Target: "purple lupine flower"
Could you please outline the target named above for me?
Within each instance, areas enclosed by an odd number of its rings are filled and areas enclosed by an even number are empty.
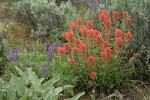
[[[49,49],[48,52],[48,58],[51,59],[53,55],[53,53],[51,49]]]
[[[10,56],[9,54],[8,61],[12,62],[10,61],[18,61],[19,59],[19,55],[18,51],[12,50]]]
[[[48,46],[48,58],[51,59],[53,55],[53,54],[56,50],[58,45],[58,42],[54,42],[53,44]]]
[[[7,51],[5,52],[10,53],[11,51],[11,49],[7,48],[9,47],[4,46],[4,51]]]
[[[29,69],[29,65],[28,61],[24,61],[24,63],[27,69],[28,67]]]
[[[55,42],[51,45],[53,46],[52,51],[55,52],[58,46],[58,42]]]
[[[49,46],[48,53],[48,59],[51,59],[53,55],[53,53],[52,49],[49,49],[53,47]]]
[[[42,77],[45,77],[46,75],[47,67],[46,69],[46,65],[45,63],[42,67],[42,72],[41,70],[42,74]]]
[[[12,53],[14,61],[18,61],[19,57],[18,52],[19,54],[19,50],[15,51],[12,51]]]

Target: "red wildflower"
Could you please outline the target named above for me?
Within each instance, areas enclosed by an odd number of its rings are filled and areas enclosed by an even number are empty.
[[[76,63],[75,59],[70,59],[69,62],[70,65],[72,65]]]
[[[102,21],[104,21],[109,18],[107,17],[109,16],[106,10],[102,10],[99,16],[99,20]]]
[[[102,61],[108,61],[112,56],[112,51],[110,47],[106,47],[101,53],[100,56]]]
[[[93,38],[97,36],[98,35],[100,35],[100,32],[97,30],[91,29],[90,28],[89,33]]]
[[[131,40],[133,36],[132,36],[131,32],[127,32],[129,33],[126,33],[125,37],[126,37],[129,42]]]
[[[111,54],[112,52],[111,48],[109,47],[107,47],[103,50],[107,52],[107,54]]]
[[[86,52],[87,48],[86,44],[81,42],[80,42],[79,46],[79,50],[82,52]]]
[[[79,50],[77,49],[79,48],[75,47],[71,49],[71,53],[73,54]]]
[[[67,41],[71,41],[74,40],[74,34],[71,32],[65,32],[62,34],[62,38],[63,36]]]
[[[99,16],[99,20],[102,21],[106,21],[104,20],[108,19],[108,15],[103,13],[102,12]]]
[[[119,12],[117,11],[116,10],[113,14],[113,16],[114,20],[118,20],[120,16]]]
[[[86,24],[88,28],[93,28],[94,26],[92,20],[87,20]]]
[[[77,45],[78,47],[81,42],[81,40],[77,39],[76,38],[75,42]]]
[[[132,19],[130,18],[126,18],[126,20],[127,24],[131,24],[132,23]]]
[[[125,17],[127,17],[128,16],[128,12],[127,11],[123,11],[123,14],[121,14]]]
[[[94,29],[89,29],[88,31],[89,35],[92,35],[94,33]]]
[[[92,79],[93,79],[97,76],[96,72],[91,72],[90,77]]]
[[[94,63],[95,61],[95,57],[93,56],[89,56],[88,59],[88,64],[90,64],[90,65]]]
[[[70,42],[66,42],[68,43],[63,44],[63,48],[65,49],[69,49],[70,47]]]
[[[103,52],[102,51],[100,55],[101,59],[101,60],[106,61],[107,59],[107,53],[108,52],[104,51]]]
[[[80,28],[80,32],[82,36],[87,36],[88,34],[88,30],[86,26],[81,26]]]
[[[107,19],[105,23],[106,26],[108,27],[112,25],[112,23],[110,19]]]
[[[103,43],[103,39],[101,35],[96,35],[98,36],[95,36],[94,40],[98,43]]]
[[[60,56],[64,56],[66,53],[67,52],[63,47],[59,46],[57,48],[57,54],[58,52]]]
[[[101,13],[106,14],[107,14],[107,9],[106,11],[105,9],[101,11]]]
[[[115,45],[118,46],[123,44],[123,41],[121,37],[117,37],[114,42],[115,42]]]
[[[74,31],[76,28],[76,24],[73,22],[72,22],[68,25],[70,26],[70,30]]]
[[[117,37],[121,37],[122,35],[122,31],[120,29],[116,28],[115,31],[115,36]]]
[[[109,47],[110,45],[110,43],[106,40],[102,42],[104,43],[102,44],[104,48],[105,47]]]
[[[80,25],[82,22],[82,20],[79,16],[76,21],[76,23]]]
[[[100,32],[97,30],[95,30],[96,35],[100,35]]]

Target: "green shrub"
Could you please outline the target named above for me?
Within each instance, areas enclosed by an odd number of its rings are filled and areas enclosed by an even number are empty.
[[[35,36],[45,35],[50,33],[53,34],[54,32],[54,36],[59,36],[60,34],[56,33],[63,30],[65,30],[66,26],[67,24],[68,26],[68,22],[73,21],[78,15],[75,8],[72,5],[69,1],[65,3],[63,2],[59,5],[61,6],[56,5],[55,0],[35,0],[37,1],[31,0],[22,0],[13,4],[12,8],[13,12],[13,15],[23,21],[27,23],[30,27],[30,29],[33,29],[31,33],[33,34],[31,35],[37,37]]]
[[[135,75],[136,79],[138,77],[143,81],[150,81],[149,70],[150,72],[149,68],[150,58],[149,59],[150,53],[149,55],[150,47],[150,34],[149,36],[150,31],[149,27],[150,27],[150,9],[150,1],[148,0],[138,0],[120,1],[118,0],[117,6],[118,5],[116,9],[122,9],[126,10],[130,13],[132,18],[133,18],[133,23],[134,23],[132,27],[134,34],[134,38],[131,44],[130,43],[130,48],[128,48],[127,59],[130,59],[133,54],[139,52],[141,56],[139,58],[138,56],[137,62],[135,59],[135,65],[137,68],[137,74]]]
[[[134,59],[134,63],[136,67],[136,71],[134,76],[135,78],[136,79],[141,81],[145,81],[150,82],[150,73],[149,75],[150,71],[150,48],[149,47],[145,47],[144,45],[139,49],[140,53],[140,56],[137,57],[137,59]]]

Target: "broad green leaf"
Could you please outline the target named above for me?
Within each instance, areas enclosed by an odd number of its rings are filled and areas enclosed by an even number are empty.
[[[0,78],[0,89],[3,87],[4,83],[3,79]]]
[[[21,77],[26,81],[26,85],[28,82],[28,77],[26,73],[22,71],[19,67],[15,66],[16,70],[20,73],[18,74],[22,76]]]
[[[59,93],[65,89],[68,89],[74,87],[71,85],[66,85],[62,87],[58,87],[54,89],[53,90],[51,93],[50,95],[49,93],[49,99],[47,100],[55,100],[59,97]]]
[[[59,93],[64,89],[62,87],[58,87],[54,89],[53,90],[53,91],[50,96],[52,97],[55,96],[59,95]]]
[[[58,79],[60,78],[53,78],[48,81],[42,84],[41,87],[42,89],[46,90],[53,87],[54,83],[55,83],[60,80]]]
[[[2,100],[3,96],[3,94],[4,92],[0,90],[0,100]]]
[[[13,85],[10,84],[10,85],[7,91],[7,95],[6,100],[15,100],[16,98],[16,93],[14,88]]]
[[[39,79],[38,78],[38,77],[35,72],[32,71],[31,68],[26,69],[28,70],[28,76],[30,77],[28,77],[32,84],[34,88],[34,89],[36,92],[40,92],[40,86],[41,84]]]
[[[62,91],[62,87],[58,87],[54,89],[49,91],[46,95],[45,95],[43,100],[52,100],[52,98],[54,98],[58,97],[59,93]]]
[[[29,88],[31,89],[27,89],[25,93],[19,100],[27,100],[27,98],[31,93],[33,91],[33,87]]]
[[[24,85],[25,85],[22,79],[18,78],[14,75],[12,76],[13,78],[15,83],[15,87],[17,91],[18,96],[22,96],[24,94],[25,90]]]
[[[58,96],[56,96],[48,98],[48,100],[57,100],[58,98]]]
[[[64,89],[62,90],[73,88],[75,86],[70,85],[66,85],[62,87]]]
[[[85,94],[85,92],[82,92],[80,93],[75,96],[71,98],[65,99],[66,100],[78,100],[79,98]]]
[[[35,73],[35,72],[32,71],[31,68],[26,69],[28,70],[29,80],[31,80],[31,84],[32,82],[33,86],[36,86],[40,84],[39,81],[38,77]]]
[[[46,78],[43,78],[39,79],[40,86],[41,84],[44,80]]]
[[[45,92],[42,97],[43,97],[43,100],[48,100],[49,97],[52,92],[53,89],[52,88],[46,91]]]

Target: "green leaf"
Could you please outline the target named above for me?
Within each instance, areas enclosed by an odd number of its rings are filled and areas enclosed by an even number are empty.
[[[38,79],[38,77],[35,72],[32,71],[31,68],[26,69],[28,70],[29,79],[31,82],[33,86],[35,91],[38,92],[40,92],[40,88],[41,84],[40,82],[42,81]],[[42,80],[43,80],[43,79],[42,78]]]
[[[49,97],[52,92],[52,88],[46,91],[45,92],[43,95],[43,100],[48,100]]]
[[[2,100],[4,92],[0,90],[0,100]]]
[[[18,96],[20,96],[24,95],[25,90],[24,85],[25,85],[22,79],[18,78],[14,75],[12,77],[15,83],[15,87],[17,91]]]
[[[65,99],[66,100],[78,100],[79,98],[85,94],[85,92],[82,92],[80,93],[75,96],[71,98]]]
[[[55,88],[50,96],[53,96],[51,97],[59,95],[59,93],[64,89],[62,87],[59,87]]]
[[[31,93],[33,91],[33,87],[29,88],[31,89],[27,89],[25,93],[19,100],[27,100],[27,98]]]
[[[46,89],[48,87],[52,87],[54,84],[55,83],[60,80],[59,77],[55,77],[57,78],[53,78],[46,82],[42,84],[41,88]]]
[[[64,89],[62,90],[73,88],[75,86],[70,85],[66,85],[62,87]]]
[[[32,71],[31,68],[26,69],[28,70],[29,79],[34,86],[41,84],[37,82],[39,82],[38,76],[35,74],[36,73]]]
[[[3,45],[7,46],[8,48],[9,46],[9,44],[7,39],[3,39],[2,41]]]
[[[0,89],[3,87],[4,83],[3,79],[0,78]]]
[[[16,98],[16,93],[14,88],[11,82],[10,85],[7,91],[7,95],[6,100],[15,100]]]
[[[4,83],[4,82],[0,77],[0,89],[3,87]],[[0,100],[2,100],[4,92],[5,91],[0,90]]]
[[[62,90],[62,87],[58,87],[56,88],[52,90],[52,89],[44,96],[43,100],[52,100],[52,98],[57,98],[59,94]]]
[[[59,97],[59,93],[65,89],[68,89],[74,87],[71,85],[64,85],[66,86],[60,87],[55,88],[47,93],[45,100],[55,100]]]
[[[23,79],[25,80],[26,84],[27,84],[29,80],[28,79],[28,75],[19,68],[20,67],[15,66],[16,70],[20,73],[19,74],[22,78]]]

